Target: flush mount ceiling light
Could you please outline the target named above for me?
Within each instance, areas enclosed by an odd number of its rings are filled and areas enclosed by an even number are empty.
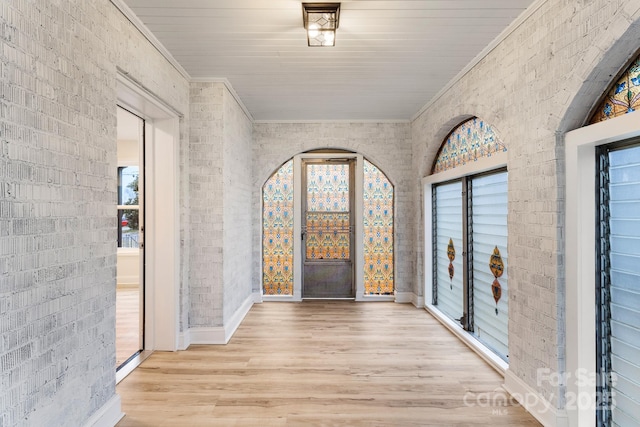
[[[308,46],[313,47],[320,47],[335,46],[335,34],[338,27],[339,21],[340,3],[302,3],[304,28],[307,32]]]

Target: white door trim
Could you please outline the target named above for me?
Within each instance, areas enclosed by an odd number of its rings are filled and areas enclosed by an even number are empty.
[[[146,279],[145,300],[145,350],[157,350],[174,351],[178,349],[179,322],[179,271],[180,263],[179,240],[179,113],[123,74],[117,73],[117,97],[119,105],[145,119],[145,202],[146,206],[145,239],[145,269],[144,274]]]

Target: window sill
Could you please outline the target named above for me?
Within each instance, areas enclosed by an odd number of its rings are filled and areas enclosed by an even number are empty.
[[[444,315],[433,305],[425,305],[426,312],[428,312],[455,335],[464,343],[476,353],[499,373],[504,376],[506,371],[509,367],[508,363],[503,360],[498,356],[494,354],[491,350],[466,331],[458,324]]]

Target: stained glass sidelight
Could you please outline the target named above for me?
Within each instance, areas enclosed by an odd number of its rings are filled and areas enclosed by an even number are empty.
[[[376,166],[365,160],[364,165],[364,188],[363,192],[364,208],[364,286],[366,295],[388,295],[394,292],[394,243],[393,239],[394,221],[394,213],[393,209],[394,191],[393,186],[384,174]]]
[[[621,77],[616,81],[594,113],[590,121],[591,124],[614,118],[634,111],[640,106],[640,57],[637,57]]]
[[[451,133],[442,146],[434,164],[432,173],[437,173],[445,171],[485,157],[490,157],[495,153],[508,151],[506,147],[500,140],[495,133],[492,126],[480,119],[476,117],[461,124]]]
[[[293,289],[293,161],[291,160],[286,163],[268,179],[263,188],[263,294],[268,295],[292,295]]]

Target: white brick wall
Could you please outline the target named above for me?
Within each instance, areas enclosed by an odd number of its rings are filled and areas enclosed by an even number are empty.
[[[108,1],[43,1],[5,0],[0,3],[0,250],[0,426],[45,425],[80,426],[115,394],[115,371],[116,159],[116,66],[123,70],[178,110],[185,111],[188,100],[187,82]]]
[[[396,289],[403,292],[411,292],[414,288],[414,247],[416,243],[413,230],[414,214],[413,188],[411,184],[411,136],[409,123],[337,123],[254,123],[253,198],[252,212],[253,218],[253,282],[255,291],[261,291],[261,212],[262,187],[267,179],[286,161],[295,155],[310,150],[329,147],[349,150],[360,153],[379,167],[388,177],[395,186],[396,208],[395,214],[396,270]]]
[[[189,243],[190,248],[189,299],[189,327],[222,326],[223,268],[223,142],[223,98],[225,90],[223,83],[192,83],[190,91],[190,148],[189,185],[191,236]]]
[[[250,278],[251,255],[251,162],[252,124],[223,83],[198,82],[191,85],[190,155],[189,189],[191,226],[190,253],[190,283],[189,327],[211,327],[222,326],[236,311],[252,291]]]
[[[562,408],[562,389],[555,388],[548,382],[537,384],[537,368],[548,368],[555,372],[564,370],[564,297],[563,234],[564,182],[562,133],[582,125],[590,109],[628,57],[638,49],[638,24],[629,25],[639,19],[640,1],[614,1],[604,0],[582,1],[550,0],[422,114],[412,125],[414,144],[413,168],[415,172],[413,186],[420,192],[419,178],[428,174],[440,144],[448,132],[466,117],[476,115],[493,125],[509,149],[509,275],[511,288],[509,334],[510,371],[550,401]],[[423,249],[418,244],[418,283],[423,283]],[[615,51],[606,55],[608,61],[603,62],[604,52],[613,47]],[[421,237],[424,233],[421,219],[417,225]]]
[[[252,122],[246,115],[229,91],[225,87],[224,108],[224,178],[223,184],[224,198],[224,225],[223,229],[224,245],[224,293],[223,316],[225,324],[234,315],[246,298],[252,294],[251,270],[253,253],[252,236]]]

